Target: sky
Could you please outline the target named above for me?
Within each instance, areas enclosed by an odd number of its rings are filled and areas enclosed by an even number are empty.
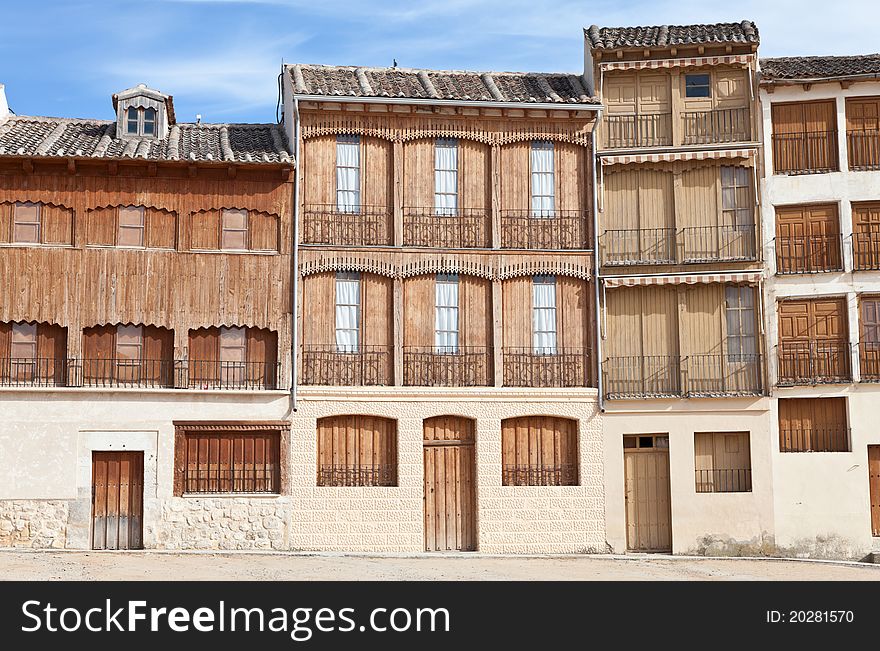
[[[5,83],[9,107],[18,114],[113,119],[111,94],[141,83],[173,95],[178,122],[194,121],[197,113],[207,122],[275,122],[278,77],[282,62],[374,66],[390,66],[395,58],[400,66],[445,69],[583,72],[583,27],[670,24],[755,20],[761,33],[761,56],[874,53],[880,50],[877,28],[880,11],[878,0],[665,0],[653,1],[595,0],[388,0],[114,0],[110,2],[78,0],[0,0],[0,83]]]

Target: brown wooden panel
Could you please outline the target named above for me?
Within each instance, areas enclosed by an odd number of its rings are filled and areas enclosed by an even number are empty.
[[[780,451],[787,452],[821,451],[825,452],[850,451],[847,420],[846,398],[839,398],[787,398],[778,400],[778,414],[780,445]]]
[[[0,202],[0,243],[7,243],[11,241],[12,226],[13,218],[14,204],[11,202]]]
[[[188,350],[190,363],[189,374],[191,383],[201,384],[217,382],[220,378],[220,369],[218,364],[211,362],[218,362],[220,358],[220,332],[218,327],[193,329],[189,331],[189,341]]]
[[[190,241],[192,250],[219,250],[220,246],[220,236],[221,210],[207,210],[195,212],[191,215],[190,221],[191,237]]]
[[[502,284],[502,313],[503,347],[532,348],[532,277],[525,276],[505,280]]]
[[[554,148],[556,209],[561,210],[574,210],[585,211],[591,208],[592,201],[591,197],[590,186],[592,176],[589,167],[588,150],[583,146],[562,142],[554,142]]]
[[[483,209],[488,215],[491,205],[491,194],[492,190],[490,156],[490,146],[473,140],[459,139],[459,207],[467,209]]]
[[[671,525],[671,508],[668,449],[647,448],[649,449],[624,449],[626,518],[627,526],[627,549],[634,551],[668,551],[672,548]]]
[[[880,535],[880,446],[868,446],[869,493],[870,497],[871,513],[872,535],[876,537]]]
[[[558,345],[564,349],[574,349],[573,352],[590,347],[590,319],[592,299],[588,282],[584,280],[565,276],[556,276],[557,296],[557,311]]]
[[[390,208],[393,204],[393,159],[393,143],[388,140],[371,137],[362,137],[361,153],[362,155],[361,170],[363,194],[362,205]],[[433,188],[433,175],[430,175],[431,183]]]
[[[374,274],[364,273],[361,276],[361,299],[362,339],[364,345],[389,347],[393,345],[393,279]],[[334,333],[328,341],[336,341]],[[390,364],[390,354],[388,360]]]
[[[143,545],[142,537],[143,523],[143,452],[93,452],[92,473],[92,549],[141,549]]]
[[[502,485],[578,485],[578,461],[577,420],[547,416],[533,416],[506,419],[502,421]]]
[[[178,474],[184,477],[176,479],[183,493],[197,494],[206,493],[280,493],[282,468],[281,437],[277,431],[237,431],[234,425],[228,429],[206,432],[184,430],[176,440],[183,452],[176,466]]]
[[[109,361],[116,357],[116,326],[107,325],[85,328],[82,335],[83,339],[82,349],[83,353],[83,378],[85,382],[101,380],[109,376],[111,365]]]
[[[177,242],[177,215],[170,211],[153,208],[145,208],[145,246],[150,248],[175,249]]]
[[[247,370],[249,383],[255,386],[261,386],[265,388],[275,388],[277,384],[277,370],[278,352],[277,333],[266,329],[248,328],[246,332],[246,351],[248,366]]]
[[[280,221],[277,215],[254,211],[250,211],[248,221],[249,229],[250,249],[260,251],[278,251],[279,247],[280,225]]]
[[[48,244],[54,244],[73,245],[74,218],[74,211],[63,206],[51,205],[41,205],[41,222],[42,242]]]
[[[117,207],[102,207],[89,210],[87,214],[87,233],[86,238],[87,244],[106,246],[110,246],[115,245],[117,233]]]
[[[302,337],[303,343],[307,345],[329,345],[335,343],[335,290],[336,272],[323,272],[305,277],[302,282],[302,301],[301,305],[303,330]]]
[[[397,429],[395,420],[369,416],[348,415],[322,418],[317,420],[317,486],[397,486]]]
[[[500,151],[501,162],[500,169],[504,170],[500,177],[501,195],[500,199],[501,209],[522,211],[529,210],[531,206],[530,173],[530,152],[531,144],[528,140],[501,146]]]
[[[426,138],[405,143],[403,149],[404,164],[403,195],[403,202],[406,207],[417,208],[434,208],[434,198],[435,140]]]
[[[492,290],[490,281],[479,277],[464,275],[459,275],[459,311],[460,345],[470,347],[488,347],[492,345],[493,326],[492,319]]]
[[[336,204],[335,190],[336,186],[336,135],[328,135],[308,139],[303,144],[302,164],[299,170],[309,170],[308,174],[304,174],[303,195],[302,199],[305,204]]]
[[[436,276],[432,274],[418,276],[405,279],[403,283],[404,329],[404,346],[411,347],[432,347],[434,344],[436,292]]]

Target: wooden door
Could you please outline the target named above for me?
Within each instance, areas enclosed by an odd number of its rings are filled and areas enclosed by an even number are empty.
[[[424,513],[425,551],[474,551],[477,547],[476,522],[476,480],[474,423],[470,419],[448,416],[443,416],[424,420]]]
[[[867,203],[857,204],[852,205],[854,265],[855,270],[873,270],[880,269],[880,203]]]
[[[872,533],[874,537],[880,536],[880,446],[868,446],[868,458],[869,480],[871,511]]]
[[[92,495],[92,549],[141,549],[143,545],[142,535],[143,525],[143,452],[93,452]]]
[[[842,270],[842,265],[839,222],[836,205],[832,204],[777,208],[776,248],[777,256],[777,269],[779,273],[800,273]]]
[[[624,437],[625,495],[627,546],[628,551],[653,552],[672,551],[670,480],[669,473],[668,435],[636,435]]]
[[[779,444],[781,452],[848,452],[850,448],[847,413],[846,398],[836,397],[834,398],[787,398],[778,400]]]
[[[780,377],[786,381],[810,379],[826,381],[846,377],[849,373],[848,323],[845,298],[830,297],[821,299],[781,301],[779,305],[780,363]]]

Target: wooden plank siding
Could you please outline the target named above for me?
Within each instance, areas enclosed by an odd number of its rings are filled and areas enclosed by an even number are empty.
[[[397,486],[397,426],[394,420],[371,416],[345,415],[317,419],[317,486]]]
[[[771,107],[773,159],[775,173],[804,173],[836,171],[839,167],[838,163],[836,106],[834,100],[785,103],[773,103]]]
[[[837,398],[787,398],[778,400],[779,445],[780,452],[850,452],[850,445],[846,398]]]
[[[577,420],[545,416],[531,416],[502,420],[502,485],[578,485],[578,451]]]
[[[143,452],[93,452],[92,467],[92,504],[91,549],[142,549],[144,487]]]

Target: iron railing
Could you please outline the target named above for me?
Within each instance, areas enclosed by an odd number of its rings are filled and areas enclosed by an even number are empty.
[[[397,482],[396,466],[383,464],[368,466],[343,465],[322,465],[317,470],[317,487],[361,487],[384,486],[395,486]]]
[[[27,358],[9,357],[0,359],[0,386],[20,386],[39,387],[66,386],[68,382],[68,371],[70,364],[70,360],[53,358]]]
[[[555,486],[578,485],[578,469],[576,464],[562,464],[560,465],[503,465],[502,470],[502,486]]]
[[[755,233],[755,227],[752,223],[741,225],[718,225],[682,228],[678,234],[681,261],[685,263],[739,261],[752,261],[757,259],[757,251]]]
[[[773,133],[772,139],[774,166],[775,174],[801,174],[834,172],[839,170],[837,135],[836,129],[827,131],[807,131],[792,133]]]
[[[858,348],[859,355],[860,377],[860,381],[865,382],[880,382],[880,342],[862,342],[855,344]]]
[[[638,264],[675,264],[675,241],[676,231],[672,228],[656,228],[654,229],[623,229],[605,230],[600,239],[603,265],[616,266]]]
[[[720,143],[743,142],[751,140],[751,133],[750,112],[748,106],[739,108],[719,109],[700,111],[690,111],[682,114],[682,137],[684,145]]]
[[[470,248],[485,248],[491,246],[488,212],[484,209],[474,209],[462,208],[445,210],[432,208],[403,208],[403,240],[405,245],[417,247]]]
[[[226,361],[190,359],[186,364],[188,375],[188,384],[191,388],[206,389],[237,390],[255,390],[264,389],[268,390],[278,388],[278,379],[280,375],[280,363]]]
[[[81,363],[81,373],[82,385],[88,387],[125,387],[148,388],[170,388],[175,386],[176,370],[175,361],[171,359],[155,360],[147,360],[112,358],[110,359],[84,359]]]
[[[780,452],[850,452],[850,429],[843,425],[826,428],[814,428],[780,429],[779,436]]]
[[[592,387],[590,349],[578,347],[560,347],[556,349],[541,349],[518,347],[504,347],[502,351],[503,359],[503,386],[520,387]]]
[[[302,346],[302,384],[311,385],[350,386],[384,386],[393,384],[393,350],[392,346],[370,345],[362,345],[351,350],[332,344],[307,344]]]
[[[377,206],[363,205],[346,210],[340,210],[336,204],[306,204],[303,209],[302,225],[303,227],[302,242],[308,244],[321,244],[351,246],[382,245],[393,245],[393,234],[391,226],[391,209],[386,206]]]
[[[591,249],[588,213],[583,210],[553,210],[534,213],[530,210],[508,210],[501,210],[501,247],[508,249],[545,249],[550,250],[573,249]]]
[[[602,365],[603,383],[606,398],[678,397],[682,394],[681,381],[681,359],[676,356],[628,356],[624,357],[606,357]]]
[[[752,476],[750,468],[739,468],[735,469],[699,469],[695,470],[696,480],[696,493],[747,492],[752,492]]]
[[[760,395],[764,393],[764,376],[763,357],[759,354],[707,354],[689,355],[684,359],[685,393],[688,397],[733,396],[744,395]]]
[[[854,232],[852,236],[853,260],[853,267],[855,271],[874,270],[880,270],[880,232],[874,231],[866,231],[862,232]]]
[[[779,367],[778,385],[807,385],[851,382],[852,376],[850,358],[850,347],[846,341],[781,341],[778,347]]]
[[[610,149],[668,146],[672,144],[671,112],[660,114],[624,115],[608,115],[603,118],[604,128],[604,147]]]
[[[413,386],[486,386],[494,383],[491,370],[492,348],[468,346],[444,347],[416,347],[408,346],[403,348],[403,365],[404,385]]]
[[[857,171],[880,170],[880,130],[847,130],[847,143],[849,166],[850,170]]]
[[[837,234],[827,234],[823,235],[775,237],[777,273],[781,275],[826,272],[843,270],[841,250],[841,236]]]

